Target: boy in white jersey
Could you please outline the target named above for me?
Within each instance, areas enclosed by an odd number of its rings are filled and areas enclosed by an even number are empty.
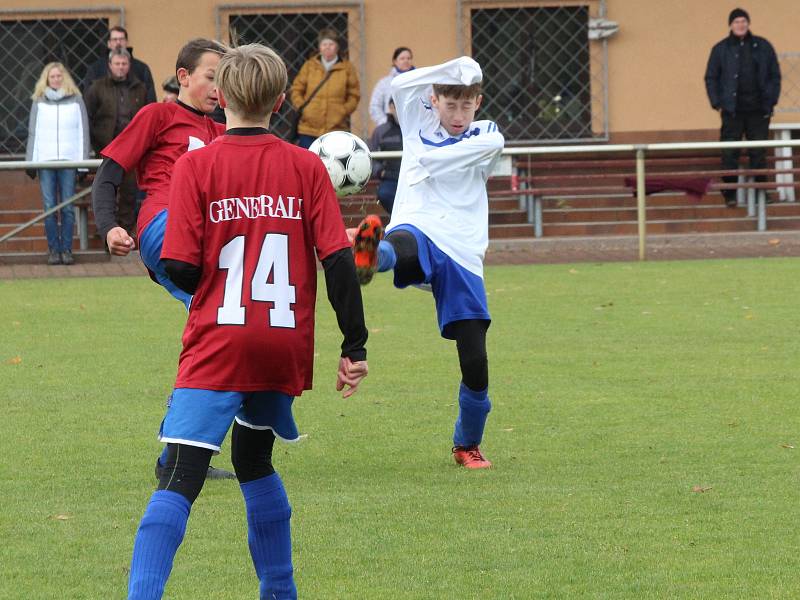
[[[394,102],[403,137],[403,155],[394,207],[385,240],[380,219],[374,215],[367,216],[355,230],[351,230],[357,271],[362,284],[369,283],[375,271],[394,270],[394,283],[397,288],[429,283],[434,296],[441,336],[456,341],[462,378],[458,394],[459,408],[453,439],[453,452],[456,462],[468,468],[486,468],[492,466],[479,449],[487,416],[491,407],[488,395],[488,364],[486,352],[486,334],[490,321],[483,279],[483,260],[488,243],[488,200],[485,183],[504,145],[504,139],[493,121],[473,121],[482,99],[480,85],[482,75],[479,63],[468,57],[462,57],[440,65],[417,69],[397,76],[391,83]]]

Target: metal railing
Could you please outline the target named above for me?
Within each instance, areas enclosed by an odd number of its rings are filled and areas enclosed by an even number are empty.
[[[646,259],[646,195],[645,190],[646,176],[645,161],[648,154],[690,151],[763,148],[767,149],[788,148],[800,148],[800,140],[764,140],[757,141],[672,143],[521,147],[504,149],[501,155],[509,157],[559,155],[604,154],[633,154],[635,158],[637,212],[637,231],[639,243],[639,260]],[[37,162],[17,161],[0,162],[0,171],[9,170],[82,168],[95,169],[100,166],[101,160]],[[529,221],[536,238],[541,236],[542,210],[542,198],[535,195],[535,190],[522,187],[513,191],[529,215]],[[90,190],[84,190],[1,237],[0,243],[6,241],[23,230],[40,221],[53,212],[68,206],[88,194]],[[749,194],[751,213],[756,212],[758,231],[766,231],[766,200],[763,193]],[[374,159],[398,159],[402,157],[402,151],[372,152]],[[777,188],[795,187],[793,177],[789,176],[773,185]],[[88,236],[88,211],[79,220],[84,225],[80,228],[83,249],[83,236]]]
[[[22,161],[0,161],[0,171],[50,169],[97,169],[102,161],[98,159],[78,161],[52,161],[44,162]],[[18,234],[62,209],[71,207],[77,201],[82,199],[91,193],[91,187],[77,193],[26,222],[21,224],[4,235],[0,236],[0,244],[13,238]],[[78,219],[79,247],[82,251],[88,249],[89,240],[88,227],[88,206],[80,205]]]

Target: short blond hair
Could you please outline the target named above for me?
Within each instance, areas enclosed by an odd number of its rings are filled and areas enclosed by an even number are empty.
[[[45,91],[48,86],[48,77],[51,70],[57,68],[61,71],[63,76],[62,87],[66,96],[74,95],[78,96],[82,95],[70,74],[63,64],[59,62],[51,62],[46,64],[41,73],[34,88],[34,92],[31,96],[32,100],[38,100],[44,97]]]
[[[270,114],[278,99],[287,87],[288,78],[285,64],[275,51],[261,44],[255,43],[233,48],[223,55],[216,72],[217,87],[221,90],[228,107],[239,116],[251,120],[264,119]]]

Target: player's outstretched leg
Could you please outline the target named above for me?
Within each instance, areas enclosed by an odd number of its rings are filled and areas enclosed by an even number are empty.
[[[368,284],[378,269],[379,246],[383,236],[384,230],[380,218],[376,215],[367,215],[359,224],[355,231],[353,242],[354,261],[359,282],[363,285]]]
[[[449,327],[456,341],[462,378],[458,394],[459,411],[454,430],[453,443],[453,455],[456,462],[470,469],[478,469],[491,467],[491,462],[484,457],[479,447],[482,440],[485,424],[492,405],[488,396],[488,364],[485,340],[488,321],[473,319],[451,323]]]
[[[290,525],[291,509],[285,489],[279,476],[274,470],[271,463],[272,450],[275,438],[270,429],[253,429],[234,422],[232,436],[232,458],[245,502],[248,527],[248,543],[254,567],[260,582],[260,599],[296,600],[297,594],[293,576],[292,551]]]

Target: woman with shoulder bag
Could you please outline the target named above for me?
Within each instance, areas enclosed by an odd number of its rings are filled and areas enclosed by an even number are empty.
[[[339,35],[331,29],[323,29],[318,36],[318,53],[304,63],[291,86],[291,101],[298,113],[297,126],[297,144],[307,149],[316,138],[328,132],[338,130],[349,130],[350,115],[356,110],[360,97],[359,79],[355,68],[349,61],[339,57]]]

